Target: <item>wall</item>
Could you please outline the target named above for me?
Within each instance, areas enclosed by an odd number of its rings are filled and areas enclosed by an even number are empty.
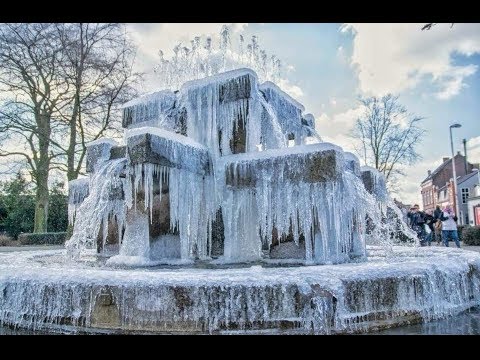
[[[475,209],[476,207],[480,207],[480,197],[476,197],[474,198],[470,198],[468,201],[469,222],[470,225],[476,225],[480,226],[480,221],[476,221],[475,216]]]
[[[459,224],[462,225],[469,224],[471,219],[473,219],[470,213],[469,209],[470,205],[468,203],[462,204],[462,189],[468,189],[469,197],[475,197],[474,190],[474,186],[479,183],[479,178],[478,174],[469,178],[463,182],[458,184],[457,197],[457,203],[459,204],[460,218]],[[468,219],[466,218],[468,214]]]

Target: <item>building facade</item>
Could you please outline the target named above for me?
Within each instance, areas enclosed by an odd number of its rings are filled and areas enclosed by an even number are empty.
[[[469,206],[469,199],[475,197],[478,190],[478,186],[480,183],[480,175],[478,169],[474,169],[471,173],[461,177],[457,178],[457,184],[458,188],[457,195],[457,202],[459,205],[459,217],[460,219],[459,224],[462,225],[471,224],[471,220],[473,220],[472,214],[468,207],[473,206],[472,202]]]
[[[421,182],[421,192],[424,211],[433,211],[438,204],[443,208],[447,204],[451,204],[455,209],[460,204],[465,206],[464,208],[460,207],[459,210],[463,211],[459,224],[465,224],[469,220],[468,207],[467,203],[463,204],[463,198],[466,202],[470,193],[471,182],[475,176],[470,176],[474,168],[479,166],[465,161],[465,157],[459,152],[454,156],[454,161],[458,184],[457,185],[460,190],[460,184],[464,182],[463,188],[469,190],[457,191],[457,199],[454,199],[453,182],[452,159],[444,156],[442,164],[432,171],[428,170],[428,176]]]

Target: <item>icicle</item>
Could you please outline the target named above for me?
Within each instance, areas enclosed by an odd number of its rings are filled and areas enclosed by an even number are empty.
[[[170,227],[171,231],[179,230],[181,245],[181,257],[186,260],[196,256],[202,259],[208,258],[208,248],[211,241],[209,227],[214,215],[214,208],[213,177],[193,173],[189,171],[152,164],[135,164],[131,181],[136,184],[133,188],[134,196],[142,190],[145,195],[145,211],[149,211],[151,222],[153,215],[153,187],[155,179],[158,177],[160,193],[164,183],[169,186]]]
[[[89,181],[89,194],[76,210],[76,214],[81,214],[81,216],[76,215],[73,233],[72,237],[66,242],[66,246],[70,254],[75,257],[79,255],[82,250],[96,247],[96,241],[102,225],[103,227],[103,243],[107,235],[108,223],[108,219],[115,217],[118,224],[123,224],[125,215],[124,208],[125,203],[120,195],[123,190],[124,183],[123,179],[119,176],[124,169],[126,161],[126,159],[121,159],[105,161],[98,166],[95,172],[91,174]]]
[[[81,178],[83,179],[78,179],[70,181],[69,184],[68,212],[68,220],[70,225],[73,225],[76,215],[77,211],[81,204],[88,195],[89,193],[89,178]]]

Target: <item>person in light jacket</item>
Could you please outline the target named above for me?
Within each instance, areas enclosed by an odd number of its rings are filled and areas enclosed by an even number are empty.
[[[440,218],[442,222],[442,236],[445,246],[447,247],[450,245],[448,244],[450,237],[454,240],[457,247],[460,248],[460,246],[457,229],[457,217],[454,212],[450,205],[451,204],[447,204]]]

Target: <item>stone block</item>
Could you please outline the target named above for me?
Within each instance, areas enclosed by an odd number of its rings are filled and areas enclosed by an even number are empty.
[[[91,313],[91,326],[99,328],[119,328],[121,325],[120,314],[120,310],[118,304],[116,304],[112,291],[111,287],[106,287],[98,293],[93,304],[93,309]]]
[[[345,169],[350,171],[357,175],[357,176],[361,177],[360,163],[358,157],[353,154],[349,152],[345,152],[344,154],[345,158]]]
[[[131,164],[146,163],[154,164],[182,169],[203,175],[210,174],[211,170],[211,163],[210,156],[207,149],[200,146],[192,146],[193,141],[189,138],[187,143],[171,136],[165,137],[148,132],[128,137],[127,142],[127,153]],[[182,137],[180,134],[176,136]]]
[[[224,254],[224,244],[225,240],[224,231],[224,224],[223,219],[222,212],[221,208],[217,210],[215,219],[212,222],[212,243],[211,256],[219,256]]]
[[[306,256],[305,245],[304,241],[299,243],[299,245],[292,241],[287,241],[285,242],[279,242],[276,246],[272,246],[270,250],[269,257],[272,259],[294,259],[305,260]]]
[[[142,124],[147,124],[150,126],[158,126],[172,130],[175,125],[174,109],[176,100],[176,94],[168,90],[164,90],[146,95],[128,102],[123,105],[122,127],[129,128],[133,126],[145,126]]]
[[[117,146],[117,144],[114,140],[110,139],[100,139],[87,144],[86,161],[86,169],[87,173],[91,173],[95,171],[95,168],[99,163],[110,159],[111,153],[111,149]]]
[[[304,126],[303,124],[302,113],[304,109],[303,105],[298,102],[278,87],[278,86],[271,82],[266,82],[258,86],[264,97],[275,113],[278,122],[281,128],[283,134],[289,134],[289,140],[296,140],[296,144],[300,144]],[[265,114],[266,119],[270,117],[269,115]],[[266,113],[270,112],[265,109]]]
[[[235,101],[242,99],[246,99],[251,97],[252,84],[258,80],[250,73],[246,73],[241,75],[230,78],[219,84],[219,103],[225,103]]]
[[[367,191],[375,196],[379,200],[386,200],[388,194],[387,192],[385,179],[384,175],[379,172],[374,168],[363,166],[365,167],[361,167],[361,177],[364,185]]]
[[[110,149],[110,159],[112,160],[116,159],[125,158],[126,156],[126,146],[124,145],[122,146],[115,146]]]
[[[273,179],[283,178],[285,180],[293,182],[298,182],[302,181],[310,183],[332,181],[339,180],[344,164],[343,154],[336,149],[318,147],[314,144],[295,147],[279,150],[268,150],[254,154],[250,153],[245,155],[234,155],[228,156],[225,164],[226,168],[226,184],[235,187],[254,187],[263,177],[265,172],[270,173]],[[306,149],[307,147],[311,149],[311,152],[301,152],[299,148]]]
[[[312,128],[315,128],[315,119],[313,115],[311,114],[307,114],[303,116],[302,115],[301,123],[302,121],[302,125]]]
[[[155,238],[159,236],[171,233],[170,226],[170,210],[169,191],[167,183],[163,183],[162,195],[160,196],[159,192],[157,189],[158,185],[154,187],[153,195],[154,193],[152,214],[150,228],[150,237]]]

